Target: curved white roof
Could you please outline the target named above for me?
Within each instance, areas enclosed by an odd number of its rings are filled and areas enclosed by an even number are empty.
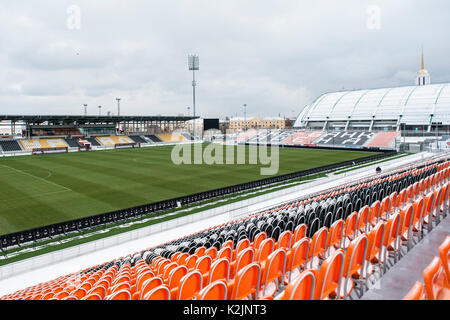
[[[441,84],[433,84],[422,86],[410,86],[389,88],[336,92],[323,94],[316,99],[312,104],[307,106],[300,114],[295,123],[296,127],[309,121],[345,121],[349,120],[353,121],[362,120],[400,120],[401,123],[418,125],[422,124],[426,125],[430,124],[432,115],[432,122],[442,122],[442,124],[450,124],[450,83],[445,83]]]

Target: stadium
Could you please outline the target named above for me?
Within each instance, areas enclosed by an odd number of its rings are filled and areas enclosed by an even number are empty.
[[[0,268],[0,300],[198,300],[250,300],[268,304],[283,300],[450,300],[449,250],[450,246],[450,85],[446,82],[434,84],[424,66],[423,55],[414,85],[371,89],[346,90],[321,94],[299,111],[291,129],[261,129],[245,120],[245,127],[236,131],[221,131],[218,119],[192,115],[141,115],[6,114],[0,115]],[[198,70],[198,62],[189,55],[189,70]],[[195,109],[195,79],[192,83]]]

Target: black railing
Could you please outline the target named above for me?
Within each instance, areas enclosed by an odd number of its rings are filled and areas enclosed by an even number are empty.
[[[118,222],[137,217],[155,215],[159,212],[166,210],[177,208],[179,203],[181,205],[186,205],[218,197],[256,188],[262,186],[281,182],[340,168],[346,166],[359,164],[365,162],[374,161],[395,155],[397,151],[386,151],[375,149],[356,149],[357,151],[380,152],[379,154],[369,156],[304,170],[239,184],[184,196],[133,207],[100,214],[31,229],[0,236],[0,249],[4,250],[11,246],[20,245],[43,239],[66,234],[66,233]],[[314,147],[320,149],[338,149],[340,148]],[[289,147],[306,148],[301,146],[291,146],[285,145],[285,147]],[[348,148],[341,148],[344,150],[351,150]]]

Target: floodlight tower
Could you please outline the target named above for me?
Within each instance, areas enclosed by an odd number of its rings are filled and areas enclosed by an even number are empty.
[[[117,105],[118,111],[117,115],[120,116],[120,102],[121,98],[116,98],[117,102]]]
[[[197,55],[188,55],[188,64],[189,70],[192,70],[193,74],[193,79],[192,83],[193,91],[193,114],[194,118],[193,123],[194,121],[193,131],[194,139],[195,141],[196,133],[196,118],[195,120],[196,113],[196,109],[195,90],[196,84],[195,77],[195,73],[196,69],[198,72],[199,68],[199,56]]]
[[[84,108],[84,114],[86,117],[87,113],[87,104],[83,104]]]
[[[248,130],[247,129],[246,114],[246,110],[247,104],[243,104],[244,112],[244,131]]]
[[[98,107],[99,111],[99,116],[101,116],[101,110],[102,106],[99,105]]]

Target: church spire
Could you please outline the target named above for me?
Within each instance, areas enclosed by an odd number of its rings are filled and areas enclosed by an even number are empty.
[[[421,69],[417,72],[416,79],[416,85],[422,86],[423,85],[427,85],[431,83],[430,79],[430,75],[426,69],[424,67],[424,58],[423,47],[422,45],[421,60]]]
[[[423,45],[422,47],[421,62],[421,70],[424,70],[424,64],[423,49]]]

